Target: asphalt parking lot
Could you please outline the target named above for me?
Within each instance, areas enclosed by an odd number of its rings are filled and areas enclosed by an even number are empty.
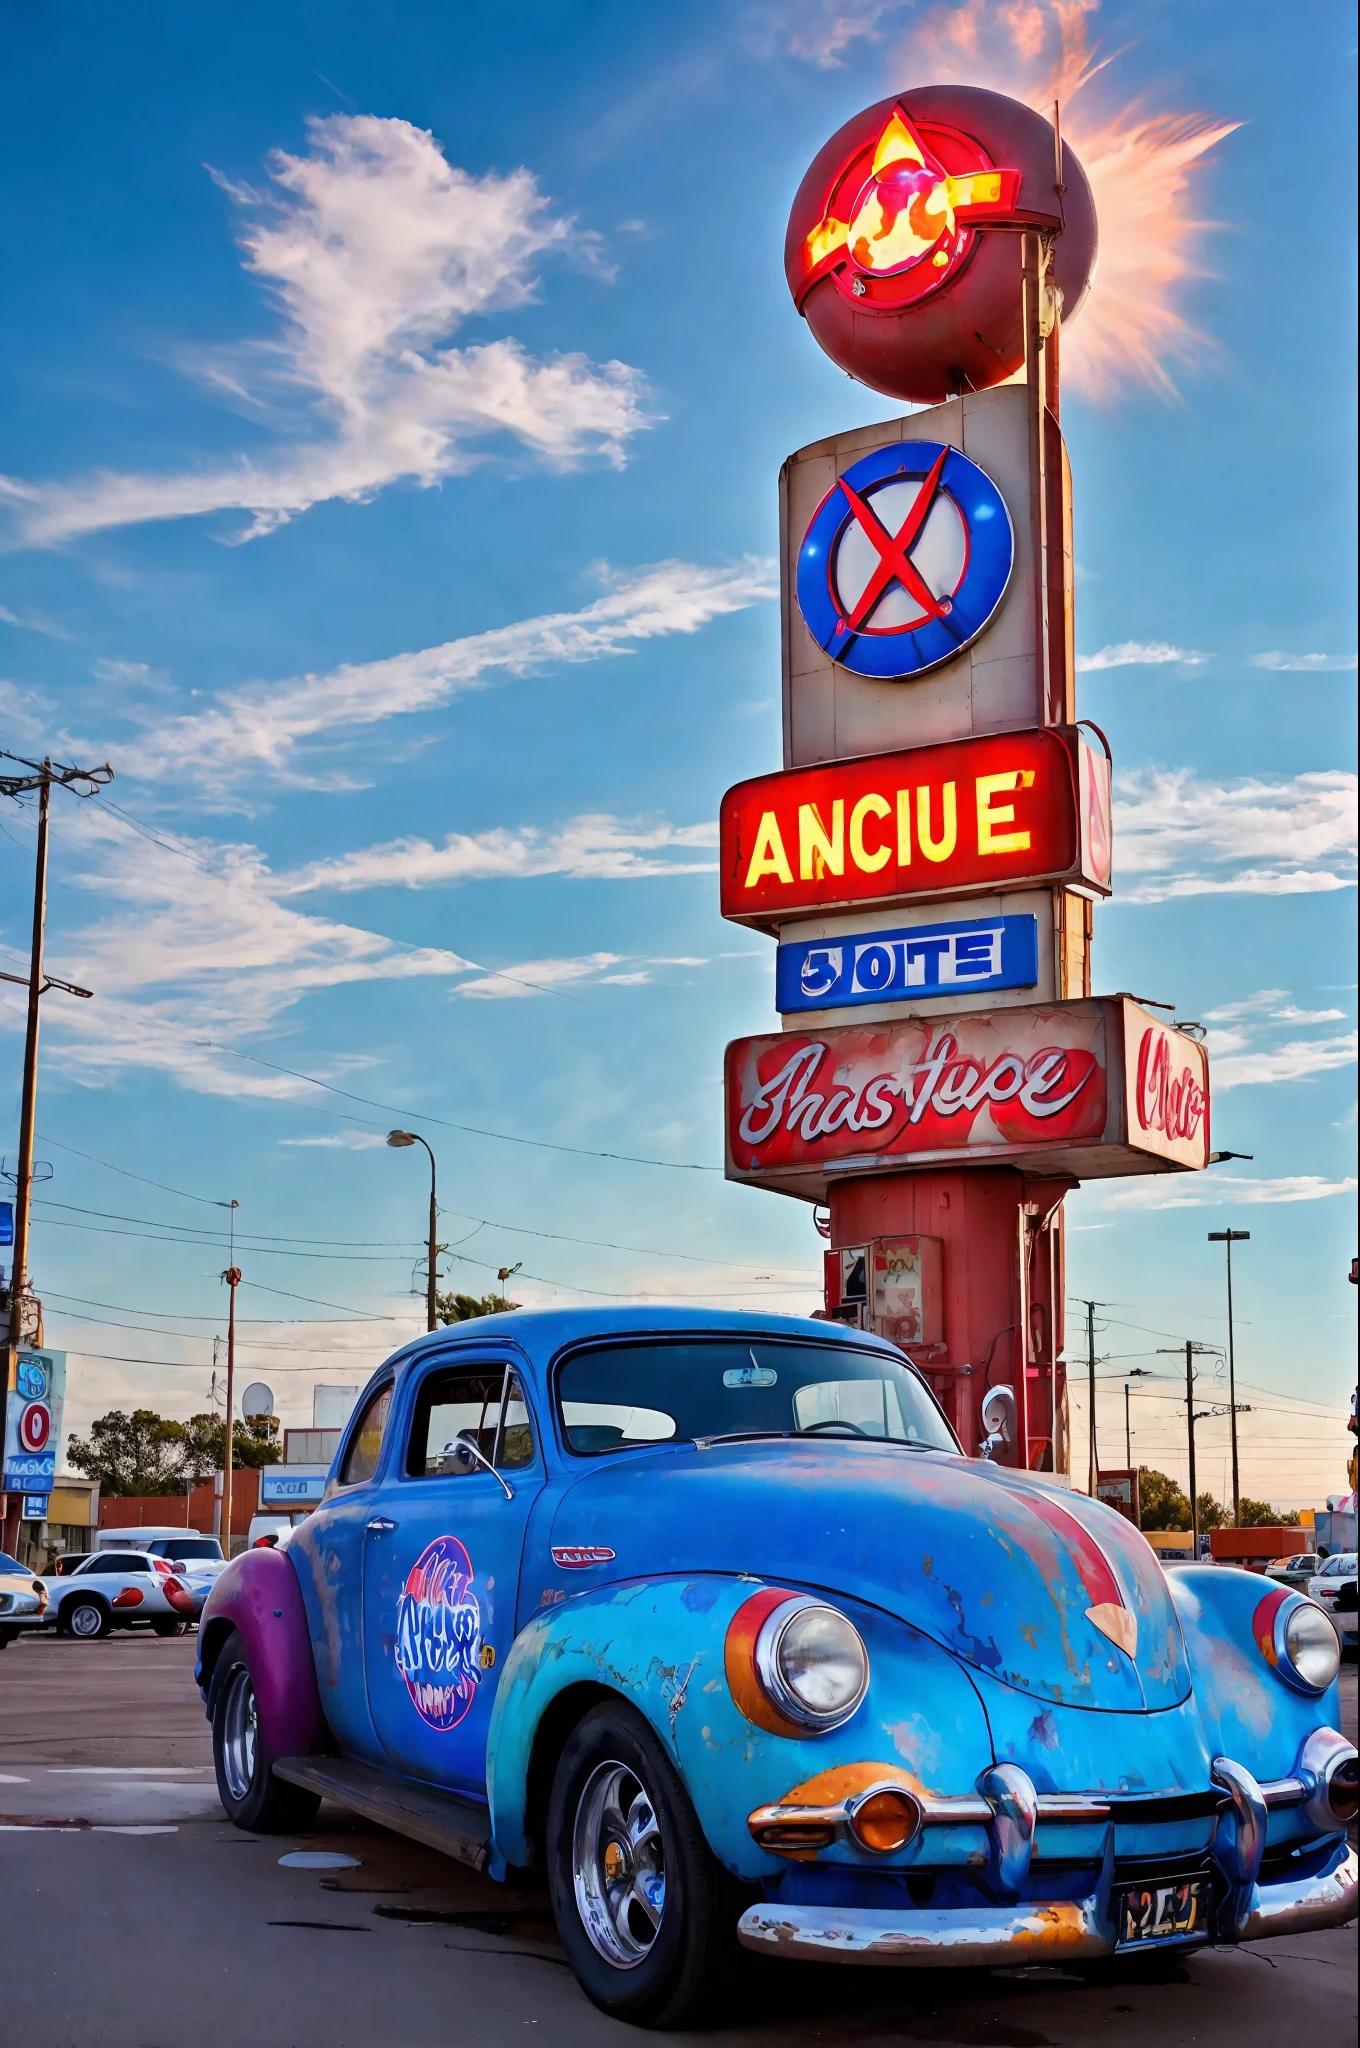
[[[133,1634],[85,1644],[44,1635],[13,1644],[0,1659],[0,1926],[4,1931],[0,2006],[5,2040],[38,2048],[446,2048],[451,2039],[489,2044],[637,2042],[641,2035],[603,2019],[575,1987],[542,1895],[512,1893],[325,1804],[313,1831],[297,1838],[252,1838],[226,1825],[215,1797],[208,1732],[192,1681],[194,1642]],[[668,2039],[765,2048],[813,2048],[813,2044],[955,2043],[974,2048],[1083,2048],[1090,2043],[1239,2048],[1296,2039],[1354,2039],[1357,1947],[1354,1928],[1087,1975],[1056,1969],[916,1974],[757,1965],[740,2014],[719,2031]],[[1343,1731],[1356,1738],[1356,1665],[1343,1668]]]

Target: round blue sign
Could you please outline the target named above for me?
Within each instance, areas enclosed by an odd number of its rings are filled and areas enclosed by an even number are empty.
[[[879,680],[910,679],[953,658],[985,629],[1004,595],[1013,565],[1015,537],[1001,492],[983,470],[952,446],[906,440],[877,449],[851,466],[838,480],[810,521],[798,558],[797,587],[800,608],[811,635],[832,660],[856,674]]]

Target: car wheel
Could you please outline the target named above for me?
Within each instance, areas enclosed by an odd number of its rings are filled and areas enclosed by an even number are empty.
[[[13,1639],[17,1631],[11,1628],[0,1628],[0,1650],[6,1648]]]
[[[685,1788],[645,1719],[624,1702],[592,1708],[568,1739],[557,1766],[549,1804],[547,1840],[549,1887],[559,1933],[581,1986],[599,2009],[621,2020],[649,2027],[678,2026],[698,2020],[723,1989],[739,1954],[734,1933],[740,1907],[734,1883],[713,1858]]]
[[[169,1638],[180,1636],[185,1632],[187,1624],[183,1619],[167,1617],[153,1620],[151,1626],[156,1637]]]
[[[212,1727],[214,1763],[219,1796],[229,1819],[239,1827],[264,1834],[293,1832],[309,1825],[319,1808],[319,1796],[275,1777],[260,1734],[255,1690],[244,1644],[238,1631],[231,1631],[214,1666],[209,1695],[209,1711]]]
[[[103,1602],[92,1597],[84,1597],[67,1602],[62,1610],[59,1625],[62,1632],[84,1640],[92,1640],[105,1637],[110,1634],[113,1624],[109,1610]]]

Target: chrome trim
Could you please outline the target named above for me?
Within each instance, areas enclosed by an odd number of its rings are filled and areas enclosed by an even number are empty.
[[[1229,1807],[1220,1824],[1218,1835],[1223,1840],[1218,1859],[1232,1887],[1230,1915],[1234,1935],[1240,1940],[1253,1906],[1253,1896],[1265,1847],[1267,1826],[1267,1807],[1259,1786],[1250,1773],[1230,1759],[1221,1756],[1214,1759],[1211,1770],[1212,1781],[1228,1793]]]
[[[1096,1896],[1079,1902],[1036,1903],[953,1912],[931,1909],[900,1911],[809,1905],[762,1904],[750,1907],[738,1921],[737,1936],[743,1947],[764,1953],[817,1962],[951,1967],[1043,1962],[1107,1956],[1115,1950],[1114,1934]]]
[[[869,1653],[852,1621],[830,1602],[807,1595],[794,1595],[771,1610],[758,1632],[753,1654],[757,1678],[768,1700],[785,1719],[811,1732],[830,1732],[844,1725],[857,1711],[867,1692],[869,1681]],[[851,1702],[829,1714],[819,1714],[807,1706],[789,1687],[779,1667],[779,1651],[784,1633],[797,1615],[816,1610],[825,1610],[847,1626],[859,1643],[863,1661],[862,1680]]]
[[[1030,1776],[1016,1764],[1004,1763],[993,1767],[979,1777],[978,1788],[994,1809],[990,1833],[990,1876],[993,1889],[1004,1898],[1017,1899],[1030,1873],[1039,1798]]]
[[[1342,1925],[1355,1917],[1360,1899],[1360,1865],[1355,1850],[1343,1839],[1337,1843],[1332,1857],[1322,1872],[1254,1887],[1250,1910],[1238,1936],[1242,1941],[1317,1930]]]
[[[855,1813],[868,1799],[889,1791],[913,1805],[918,1820],[911,1836],[899,1847],[904,1849],[926,1823],[922,1799],[909,1786],[887,1778],[836,1804],[817,1806],[777,1802],[754,1809],[748,1817],[747,1828],[756,1844],[774,1854],[800,1854],[844,1841],[866,1855],[877,1857],[900,1852],[892,1849],[880,1851],[869,1848],[852,1832]],[[782,1832],[788,1839],[782,1844],[777,1838]]]
[[[1334,1729],[1324,1727],[1314,1730],[1305,1740],[1295,1767],[1295,1778],[1300,1785],[1304,1815],[1321,1834],[1335,1834],[1344,1832],[1349,1822],[1335,1815],[1330,1802],[1330,1787],[1336,1772],[1344,1765],[1357,1760],[1357,1748]]]

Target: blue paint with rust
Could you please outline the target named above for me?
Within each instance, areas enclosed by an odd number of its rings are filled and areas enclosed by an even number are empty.
[[[1163,1571],[1147,1543],[1113,1510],[1027,1475],[952,1454],[842,1438],[645,1446],[595,1458],[573,1456],[561,1440],[551,1383],[562,1354],[590,1340],[736,1337],[896,1351],[836,1324],[695,1310],[634,1308],[520,1312],[439,1331],[404,1348],[373,1376],[350,1434],[374,1388],[393,1387],[378,1470],[364,1486],[342,1486],[343,1442],[322,1504],[285,1553],[298,1578],[322,1710],[342,1752],[487,1799],[496,1874],[541,1857],[542,1731],[560,1744],[576,1706],[609,1692],[644,1714],[682,1775],[714,1853],[771,1898],[886,1904],[934,1871],[938,1903],[978,1896],[988,1852],[982,1824],[934,1827],[874,1866],[844,1844],[794,1865],[753,1844],[746,1815],[839,1767],[872,1763],[907,1772],[930,1793],[968,1795],[993,1762],[1020,1763],[1040,1791],[1151,1797],[1209,1793],[1212,1757],[1227,1753],[1261,1780],[1286,1776],[1311,1729],[1339,1723],[1336,1689],[1315,1700],[1293,1691],[1266,1665],[1250,1633],[1262,1580],[1223,1568]],[[852,1617],[868,1647],[872,1681],[859,1711],[838,1731],[796,1740],[750,1724],[731,1698],[724,1671],[724,1638],[736,1609],[764,1584],[825,1595]],[[483,1583],[477,1558],[503,1496],[490,1474],[414,1481],[404,1473],[405,1440],[419,1386],[430,1369],[461,1363],[514,1365],[532,1414],[536,1462],[513,1481],[518,1570]],[[400,1670],[400,1569],[375,1561],[373,1520],[415,1529],[419,1503],[472,1557],[481,1650],[474,1705],[446,1734],[426,1723],[392,1747],[417,1699]],[[1215,1822],[1201,1817],[1120,1827],[1117,1855],[1188,1854],[1208,1845]],[[1130,1656],[1088,1618],[1092,1539],[1138,1629]],[[1104,1829],[1065,1828],[1074,1899],[1104,1855]],[[1270,1815],[1271,1845],[1310,1832],[1296,1809]],[[430,1628],[455,1610],[420,1609],[427,1660]],[[553,1550],[600,1553],[585,1567],[555,1560]]]

